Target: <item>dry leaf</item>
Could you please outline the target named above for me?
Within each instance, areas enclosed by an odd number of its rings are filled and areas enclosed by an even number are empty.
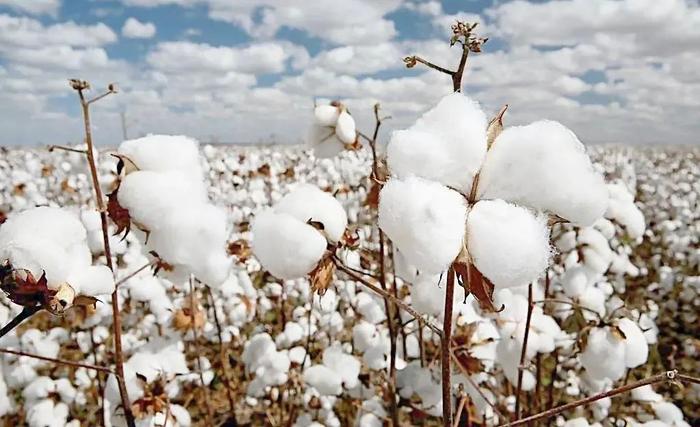
[[[309,275],[311,282],[311,286],[312,292],[314,292],[321,296],[323,296],[331,283],[335,269],[331,253],[327,253],[321,260],[318,265],[313,269]]]
[[[0,266],[0,287],[7,295],[10,300],[16,304],[28,307],[34,307],[38,305],[46,306],[51,298],[55,295],[55,291],[47,288],[47,280],[44,274],[37,280],[29,270],[21,269],[14,269],[10,263],[7,262]]]
[[[229,255],[236,256],[240,262],[244,262],[252,255],[252,250],[248,241],[244,239],[239,239],[229,243],[227,247],[227,251]]]
[[[495,139],[499,136],[503,129],[503,117],[508,107],[507,104],[502,107],[494,118],[490,122],[487,129],[487,149],[490,149]]]
[[[115,235],[122,233],[125,229],[124,239],[128,234],[131,226],[131,218],[128,209],[123,208],[119,203],[118,198],[118,188],[108,195],[107,211],[109,218],[113,221],[117,228]]]

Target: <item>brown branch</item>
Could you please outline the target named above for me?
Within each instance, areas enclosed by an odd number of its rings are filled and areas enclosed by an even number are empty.
[[[225,388],[226,388],[226,393],[229,404],[229,412],[233,413],[235,406],[235,402],[232,394],[228,370],[228,363],[226,359],[226,354],[223,342],[223,334],[221,324],[219,320],[216,307],[211,288],[209,286],[205,286],[209,303],[213,312],[213,315],[215,322],[219,344],[220,362],[222,366],[223,375],[222,376]]]
[[[619,387],[565,404],[513,422],[501,425],[517,426],[531,423],[538,420],[549,418],[566,411],[609,397],[615,396],[643,386],[668,381],[674,382],[675,381],[687,382],[696,384],[700,384],[700,378],[679,374],[674,370],[668,371]]]
[[[466,370],[461,364],[453,352],[452,357],[456,365],[463,375],[484,401],[493,409],[494,413],[498,415],[501,419],[507,419],[498,409],[496,405],[490,401],[481,389],[481,387],[472,379],[470,375]]]
[[[92,138],[89,107],[91,103],[97,101],[107,94],[87,102],[83,91],[89,87],[88,83],[72,80],[71,84],[78,94],[81,106],[84,125],[87,160],[90,169],[97,207],[100,214],[105,258],[114,278],[115,273],[109,240],[108,222],[105,203],[99,180],[94,153],[94,146]],[[124,359],[121,340],[121,322],[117,288],[116,286],[112,296],[113,326],[115,355],[116,377],[121,400],[128,427],[136,427],[124,379]],[[108,94],[114,92],[110,86]]]
[[[520,360],[518,370],[517,386],[515,395],[516,399],[515,404],[515,419],[520,419],[520,401],[522,390],[522,383],[525,366],[524,367],[527,350],[527,347],[531,323],[532,314],[534,306],[533,297],[533,287],[531,282],[528,287],[528,308],[523,342],[520,356]]]
[[[418,56],[413,56],[405,57],[404,60],[408,68],[412,68],[416,63],[420,63],[428,67],[438,71],[445,74],[450,75],[452,78],[456,72],[437,65]]]
[[[137,274],[146,269],[158,263],[159,259],[154,259],[131,273],[130,273],[122,278],[115,282],[115,287],[118,287],[137,275]]]
[[[207,425],[213,425],[212,421],[213,419],[213,412],[210,403],[211,400],[209,387],[205,383],[200,356],[202,353],[199,344],[196,322],[196,307],[194,281],[194,277],[190,275],[189,284],[190,293],[189,297],[190,309],[190,324],[193,336],[195,352],[195,360],[202,388],[204,389],[205,396],[206,418]]]
[[[467,58],[469,53],[469,47],[463,44],[462,47],[462,53],[458,67],[457,71],[453,73],[452,77],[453,85],[453,92],[461,92],[461,83],[463,75],[466,65]]]
[[[412,315],[422,325],[428,326],[434,333],[440,337],[443,337],[443,331],[429,320],[425,318],[411,307],[399,299],[396,298],[389,293],[384,291],[378,286],[361,277],[351,269],[344,265],[338,257],[334,255],[334,263],[338,268],[354,280],[360,283],[382,297],[389,299],[400,308]]]
[[[0,338],[4,337],[4,336],[15,328],[25,320],[37,313],[38,311],[42,310],[42,306],[38,306],[28,307],[29,306],[23,308],[23,310],[9,322],[0,330]]]
[[[52,152],[55,150],[59,150],[76,153],[84,155],[87,154],[87,151],[82,149],[76,149],[74,148],[57,145],[49,145],[48,148],[48,152]]]
[[[454,268],[450,266],[447,273],[447,280],[445,302],[443,320],[443,334],[441,337],[441,361],[442,383],[443,421],[444,427],[452,427],[452,401],[451,378],[451,349],[452,319],[454,296],[455,275]]]
[[[113,371],[108,367],[90,364],[59,359],[46,357],[36,354],[29,353],[10,349],[0,348],[0,353],[12,354],[19,356],[24,356],[41,360],[54,363],[75,367],[79,368],[80,367],[97,371],[109,373],[113,373]]]

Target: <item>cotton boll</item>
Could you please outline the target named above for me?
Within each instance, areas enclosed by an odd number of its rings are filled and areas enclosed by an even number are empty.
[[[252,226],[252,247],[255,255],[265,269],[275,276],[282,279],[291,279],[303,277],[315,268],[325,252],[327,243],[323,236],[314,228],[288,214],[265,211],[257,214]]]
[[[274,210],[279,213],[286,213],[305,223],[310,221],[323,223],[323,232],[331,241],[336,242],[340,241],[344,233],[347,226],[347,215],[341,204],[331,195],[321,190],[315,186],[307,184],[300,184],[292,191],[286,195],[274,206]]]
[[[538,121],[526,126],[513,127],[506,129],[497,137],[487,155],[480,173],[478,197],[482,198],[495,199],[503,199],[537,209],[551,212],[580,225],[591,225],[604,214],[608,203],[608,192],[602,177],[593,167],[583,146],[573,132],[559,123],[552,121]]]
[[[379,225],[403,254],[408,262],[426,274],[436,274],[445,270],[454,260],[462,249],[466,217],[466,208],[464,200],[461,195],[437,183],[416,177],[410,177],[404,180],[392,179],[386,184],[380,193],[379,214]]]
[[[89,266],[77,270],[69,275],[67,281],[76,292],[83,295],[92,296],[111,294],[114,290],[114,279],[111,270],[105,266]]]
[[[315,365],[306,369],[303,374],[304,381],[309,385],[313,387],[322,395],[339,395],[342,391],[342,379],[340,375],[333,370],[324,365]]]
[[[402,179],[415,175],[428,179],[437,181],[460,190],[466,193],[470,191],[473,179],[480,166],[486,151],[486,136],[487,118],[477,103],[460,93],[453,93],[446,96],[431,110],[427,112],[409,129],[394,132],[387,148],[387,161],[391,173]]]
[[[566,270],[561,279],[562,288],[567,297],[574,298],[578,297],[584,293],[589,283],[588,276],[584,270],[585,267],[580,266],[576,266]]]
[[[355,122],[351,115],[347,111],[343,111],[339,114],[338,118],[335,131],[337,136],[340,141],[346,144],[352,144],[356,139],[356,127]]]
[[[493,282],[496,287],[516,287],[525,285],[537,279],[548,266],[550,257],[549,232],[545,216],[536,217],[528,210],[500,200],[478,202],[469,213],[467,224],[468,250],[475,265],[483,275]]]
[[[359,382],[358,378],[361,368],[361,364],[354,356],[344,353],[339,345],[334,345],[324,350],[322,359],[324,365],[328,367],[340,375],[344,386],[348,389],[354,388]]]
[[[314,111],[314,115],[315,123],[320,126],[335,126],[338,120],[340,113],[339,107],[332,105],[320,105],[315,107]]]
[[[160,172],[173,171],[179,171],[197,177],[202,177],[202,172],[199,157],[199,149],[197,141],[186,136],[178,135],[149,135],[145,137],[124,141],[118,148],[119,154],[126,156],[139,170]],[[129,169],[129,165],[124,165]]]
[[[625,351],[626,349],[624,341],[615,336],[606,328],[593,328],[589,333],[585,350],[580,355],[580,361],[590,377],[594,380],[599,381],[607,378],[613,381],[620,379],[624,374],[626,369],[625,358]]]
[[[439,276],[430,276],[428,277],[422,277],[411,285],[411,306],[420,313],[436,316],[440,315],[444,312],[445,296],[444,286],[441,290],[438,283]]]
[[[621,329],[625,336],[625,361],[627,368],[634,368],[647,362],[649,352],[647,342],[643,332],[636,323],[629,319],[625,318],[620,318],[617,323],[617,326]]]

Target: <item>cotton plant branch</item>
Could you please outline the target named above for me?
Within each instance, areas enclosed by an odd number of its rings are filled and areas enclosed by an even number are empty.
[[[518,426],[532,423],[532,422],[545,419],[550,418],[563,412],[609,397],[613,397],[644,386],[668,381],[672,383],[683,382],[687,383],[700,384],[700,378],[693,377],[688,375],[680,374],[675,370],[666,371],[644,379],[584,398],[535,414],[525,418],[519,419],[511,423],[501,424],[501,426]]]
[[[103,98],[116,92],[114,85],[110,84],[106,92],[90,100],[86,98],[84,92],[90,88],[89,82],[72,78],[69,82],[71,87],[77,92],[80,102],[83,117],[87,159],[94,189],[97,208],[100,215],[104,250],[107,266],[112,272],[114,277],[116,273],[112,258],[109,237],[107,214],[104,196],[99,181],[92,137],[90,117],[90,105]],[[121,339],[121,321],[118,297],[118,290],[116,287],[111,297],[112,301],[114,346],[116,379],[127,425],[131,427],[135,427],[135,422],[124,378],[124,358]]]
[[[461,84],[468,56],[470,52],[481,52],[481,46],[487,42],[488,38],[479,38],[471,32],[477,27],[477,23],[470,24],[458,21],[452,26],[453,34],[451,41],[451,47],[459,43],[462,49],[459,64],[455,70],[451,70],[435,64],[434,63],[416,55],[405,57],[403,60],[407,68],[412,68],[419,63],[439,72],[450,76],[452,81],[454,93],[462,90]]]
[[[108,367],[102,366],[79,362],[77,362],[61,359],[47,357],[36,354],[19,351],[10,349],[0,348],[0,353],[10,354],[18,356],[24,356],[45,361],[63,365],[70,366],[78,368],[84,368],[97,371],[108,373],[115,373]]]
[[[530,332],[532,315],[534,306],[533,297],[533,286],[531,282],[528,287],[528,309],[526,318],[526,322],[523,341],[518,369],[517,386],[515,395],[516,399],[515,404],[515,419],[519,419],[521,407],[520,403],[522,391],[522,384],[525,366],[525,361],[527,350],[527,346]]]
[[[230,384],[230,376],[228,370],[228,363],[226,359],[226,353],[223,341],[223,332],[220,320],[219,319],[212,291],[209,286],[204,286],[207,294],[208,302],[212,310],[218,338],[220,362],[222,366],[223,373],[222,377],[229,405],[229,412],[233,413],[235,406],[235,402],[232,393],[232,388]]]
[[[209,387],[205,383],[200,355],[202,354],[199,344],[199,337],[197,332],[196,317],[196,305],[194,281],[195,282],[194,276],[190,276],[189,283],[189,288],[190,292],[189,297],[190,308],[189,312],[190,316],[190,326],[192,331],[194,348],[196,356],[195,360],[200,381],[205,394],[206,420],[208,425],[213,425],[213,411],[210,404],[211,399]]]
[[[452,427],[452,401],[451,378],[451,367],[452,319],[454,298],[455,276],[454,267],[450,266],[447,273],[445,304],[445,308],[443,318],[443,334],[441,337],[441,362],[442,384],[443,422],[444,426],[448,427]]]
[[[12,319],[4,326],[0,330],[0,338],[4,337],[4,336],[15,328],[25,320],[29,318],[38,312],[42,310],[42,306],[38,305],[29,307],[31,306],[24,307],[20,313]]]

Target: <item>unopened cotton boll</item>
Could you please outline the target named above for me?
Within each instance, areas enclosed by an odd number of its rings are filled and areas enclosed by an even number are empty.
[[[435,182],[416,177],[409,177],[405,179],[392,179],[385,185],[380,194],[379,213],[379,226],[395,244],[409,262],[424,274],[437,274],[445,270],[454,260],[462,249],[467,211],[463,197],[459,194]]]
[[[394,132],[387,148],[387,160],[390,172],[401,179],[414,175],[439,182],[458,189],[466,193],[470,191],[473,179],[479,168],[486,152],[486,136],[487,118],[477,103],[458,92],[446,96],[431,110],[427,112],[409,129]]]
[[[626,318],[622,318],[618,320],[617,325],[624,334],[625,336],[625,363],[628,368],[634,368],[647,362],[649,351],[648,344],[643,332],[637,324],[631,320]]]
[[[309,273],[318,263],[326,250],[327,242],[318,230],[290,215],[285,213],[276,213],[271,210],[259,213],[254,219],[251,231],[253,235],[252,244],[253,252],[264,268],[276,277],[283,279],[292,279],[302,277]]]
[[[540,210],[551,212],[579,225],[591,225],[604,214],[608,204],[608,192],[602,176],[594,169],[584,147],[573,132],[558,122],[550,121],[539,121],[528,125],[507,128],[497,137],[487,155],[480,173],[478,197],[482,198],[495,199],[502,199]]]
[[[341,204],[330,194],[321,190],[317,187],[309,184],[300,184],[292,191],[283,197],[274,207],[275,211],[281,213],[286,213],[294,217],[301,222],[318,222],[322,224],[324,233],[332,242],[338,242],[342,237],[347,226],[347,215]]]
[[[351,144],[355,141],[357,136],[356,131],[356,127],[355,122],[351,115],[345,110],[339,114],[337,122],[335,131],[337,136],[340,141],[346,144]]]
[[[468,249],[475,266],[497,287],[516,287],[525,285],[537,279],[548,266],[550,257],[549,232],[545,216],[536,216],[527,209],[510,204],[501,200],[478,202],[469,213],[467,224]]]

